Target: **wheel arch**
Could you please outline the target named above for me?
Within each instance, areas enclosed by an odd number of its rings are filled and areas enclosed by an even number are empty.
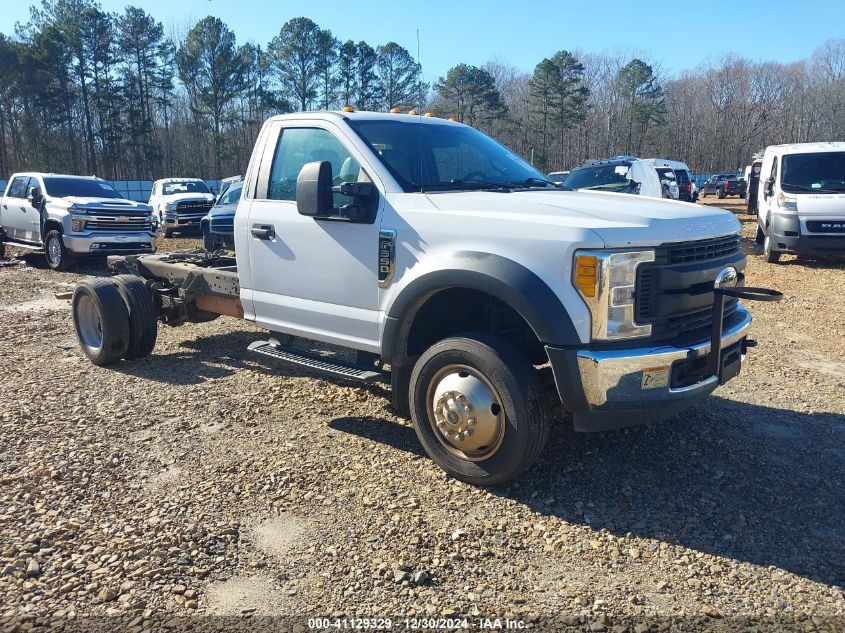
[[[65,234],[64,233],[62,223],[58,220],[54,218],[47,216],[42,216],[41,237],[43,242],[46,238],[47,234],[52,230],[58,230],[61,235]]]
[[[466,289],[493,297],[517,313],[531,329],[539,342],[561,345],[575,345],[581,343],[577,331],[565,307],[558,296],[541,278],[524,266],[501,255],[473,252],[459,252],[449,257],[444,266],[415,278],[397,294],[387,309],[381,344],[381,354],[385,362],[398,365],[405,363],[408,338],[421,309],[438,294],[451,289]]]

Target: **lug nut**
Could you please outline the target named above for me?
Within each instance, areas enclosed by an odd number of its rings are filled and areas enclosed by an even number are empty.
[[[473,428],[469,428],[464,431],[464,436],[468,437],[473,435],[474,431],[474,429]]]
[[[473,417],[467,420],[467,424],[470,426],[474,426],[477,422],[477,419]]]

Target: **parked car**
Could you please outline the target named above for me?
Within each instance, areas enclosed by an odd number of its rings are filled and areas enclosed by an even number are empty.
[[[741,198],[745,198],[747,190],[747,182],[734,174],[718,174],[711,177],[703,184],[699,196],[704,197],[711,194],[716,195],[719,199],[723,199],[728,196],[738,196]]]
[[[694,202],[697,196],[694,194],[695,188],[692,177],[692,172],[684,162],[667,159],[657,158],[647,159],[657,167],[669,167],[674,174],[678,189],[678,194],[675,198],[683,201]]]
[[[629,156],[619,156],[609,159],[588,161],[571,171],[562,184],[566,188],[577,190],[587,189],[591,190],[633,194],[660,198],[664,197],[664,189],[652,164],[638,158]]]
[[[394,408],[410,416],[423,449],[451,476],[474,484],[491,485],[516,477],[537,459],[545,444],[552,415],[537,366],[550,365],[557,396],[578,431],[601,430],[664,418],[685,410],[737,374],[752,345],[748,338],[751,316],[741,303],[714,292],[742,284],[746,258],[741,249],[741,225],[731,213],[714,207],[690,207],[654,198],[561,190],[517,155],[472,127],[438,118],[362,112],[311,112],[271,117],[257,137],[235,219],[236,258],[198,258],[193,254],[126,257],[122,278],[137,279],[138,301],[157,307],[126,331],[127,311],[114,278],[80,282],[71,301],[81,350],[97,365],[151,352],[157,318],[170,325],[227,315],[248,319],[271,333],[248,347],[258,354],[358,382],[384,381],[391,385]],[[600,169],[607,191],[636,188],[630,181],[650,175],[659,198],[659,181],[651,164],[619,159],[579,170],[587,181]],[[283,345],[287,335],[343,346],[355,357],[314,354]]]
[[[30,250],[44,252],[49,266],[57,270],[69,270],[77,260],[87,258],[103,258],[113,254],[150,253],[155,251],[156,224],[149,205],[125,199],[105,180],[94,177],[29,172],[15,174],[10,178],[0,204],[0,258],[7,244]]]
[[[548,179],[557,184],[562,184],[566,177],[571,171],[567,170],[563,171],[550,172],[547,176]]]
[[[767,147],[764,153],[758,190],[757,242],[763,245],[764,257],[768,262],[777,262],[782,253],[794,253],[801,256],[817,257],[845,255],[845,142],[827,142],[781,145]]]
[[[154,209],[165,237],[169,237],[174,233],[197,232],[200,228],[201,219],[206,216],[214,203],[215,198],[213,193],[202,179],[195,178],[168,178],[155,181],[151,193],[149,203]]]
[[[234,221],[236,208],[241,196],[243,182],[239,176],[227,182],[223,181],[223,189],[215,204],[206,216],[201,220],[201,229],[203,236],[203,245],[206,251],[214,251],[219,249],[234,250]]]

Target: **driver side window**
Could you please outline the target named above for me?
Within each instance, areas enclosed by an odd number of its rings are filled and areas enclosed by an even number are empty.
[[[271,168],[267,194],[267,199],[295,201],[296,197],[296,182],[301,169],[306,163],[318,161],[328,161],[332,164],[333,184],[338,185],[345,182],[355,182],[362,179],[363,171],[357,161],[331,132],[318,128],[284,128],[280,134]],[[335,205],[340,206],[352,202],[349,198],[335,193]]]

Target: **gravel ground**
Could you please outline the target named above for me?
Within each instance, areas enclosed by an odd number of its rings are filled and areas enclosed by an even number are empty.
[[[794,261],[771,266],[751,255],[747,283],[778,288],[787,295],[783,303],[751,305],[759,347],[750,354],[742,375],[694,409],[664,423],[599,434],[574,434],[565,420],[556,425],[541,461],[516,483],[484,491],[450,479],[423,455],[410,424],[392,414],[386,390],[337,382],[245,352],[261,332],[232,318],[162,330],[152,357],[103,369],[91,365],[77,349],[68,304],[53,297],[95,270],[56,274],[30,256],[24,265],[0,267],[0,395],[0,631],[55,627],[82,630],[159,630],[163,628],[307,629],[306,617],[393,617],[394,627],[405,628],[401,617],[466,617],[473,627],[484,617],[509,617],[544,630],[631,631],[716,629],[831,631],[845,628],[845,506],[842,487],[845,476],[845,265]],[[749,254],[756,255],[753,217],[741,215]],[[169,239],[160,246],[171,251],[197,242]]]

